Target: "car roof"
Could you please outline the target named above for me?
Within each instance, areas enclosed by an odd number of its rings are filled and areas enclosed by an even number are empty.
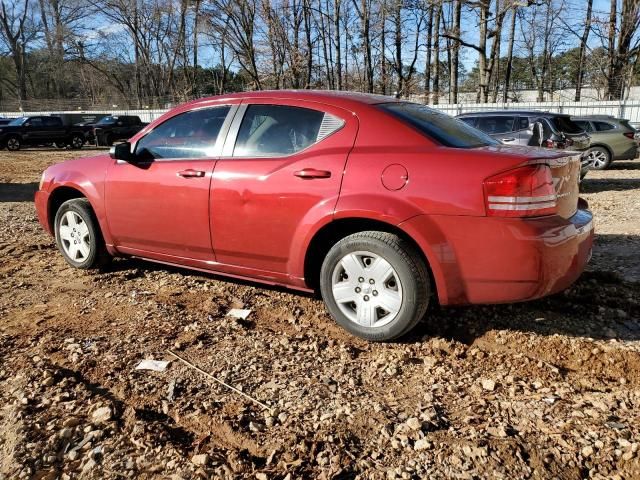
[[[600,120],[619,121],[624,119],[618,119],[617,117],[609,115],[572,115],[572,119],[585,120]]]
[[[382,103],[397,102],[396,98],[388,96],[355,92],[328,90],[265,90],[261,91],[257,91],[233,93],[217,96],[207,97],[188,102],[185,106],[193,107],[203,104],[207,104],[213,101],[221,101],[237,99],[263,99],[265,98],[277,100],[304,100],[346,107],[360,105],[370,105]]]

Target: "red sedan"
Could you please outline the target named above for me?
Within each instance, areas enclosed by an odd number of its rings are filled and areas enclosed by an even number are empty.
[[[438,301],[441,305],[512,302],[533,299],[566,289],[581,274],[592,253],[593,217],[578,195],[579,155],[546,149],[504,146],[458,120],[424,106],[377,96],[334,92],[282,91],[235,94],[193,101],[176,108],[143,129],[128,142],[114,146],[109,154],[73,160],[46,169],[35,199],[40,222],[54,237],[67,263],[80,269],[99,266],[113,256],[129,256],[308,291],[320,291],[331,316],[351,333],[372,340],[390,340],[408,332],[424,317],[429,302]]]

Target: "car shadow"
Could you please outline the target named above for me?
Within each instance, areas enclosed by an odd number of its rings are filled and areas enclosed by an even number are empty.
[[[493,330],[512,330],[544,336],[559,335],[573,337],[606,340],[633,341],[640,340],[640,308],[637,302],[625,301],[640,289],[640,284],[627,285],[614,273],[597,271],[592,273],[588,271],[567,291],[538,300],[514,304],[459,307],[444,308],[438,306],[430,310],[424,320],[404,341],[411,343],[421,341],[425,337],[439,337],[458,341],[470,345],[478,338]],[[605,291],[612,297],[605,297]]]
[[[611,163],[608,170],[640,170],[640,158],[636,158],[635,160],[628,160],[624,161],[620,160],[620,161],[617,160]]]
[[[585,193],[596,193],[606,191],[620,191],[640,189],[640,179],[630,179],[608,178],[591,179],[587,177],[581,182],[581,191]]]
[[[33,201],[35,193],[38,188],[38,183],[0,183],[0,202],[18,202]]]

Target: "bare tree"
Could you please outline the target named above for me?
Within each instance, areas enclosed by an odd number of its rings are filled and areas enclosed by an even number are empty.
[[[27,97],[26,53],[29,45],[36,37],[37,30],[31,8],[30,10],[29,0],[25,0],[23,4],[19,2],[12,2],[8,9],[4,0],[0,4],[0,37],[7,46],[10,52],[16,72],[17,86],[16,92],[19,104],[21,108]]]

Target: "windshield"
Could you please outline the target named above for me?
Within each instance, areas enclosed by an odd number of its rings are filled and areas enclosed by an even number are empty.
[[[8,125],[13,126],[19,126],[27,120],[27,117],[18,117],[9,122]]]
[[[118,121],[118,117],[110,116],[106,116],[108,117],[104,117],[97,122],[97,125],[104,125],[113,124],[117,122]]]
[[[396,102],[392,103],[379,104],[378,107],[386,111],[443,145],[456,148],[471,148],[492,145],[496,145],[500,143],[483,132],[470,126],[463,122],[444,113],[420,104],[405,102]]]
[[[583,133],[584,130],[567,116],[558,116],[550,119],[551,122],[556,130],[563,133],[572,134],[576,134]]]

